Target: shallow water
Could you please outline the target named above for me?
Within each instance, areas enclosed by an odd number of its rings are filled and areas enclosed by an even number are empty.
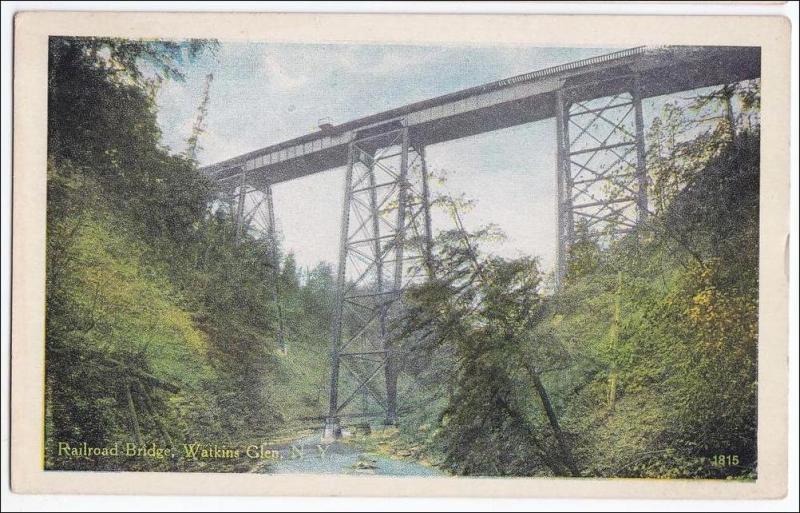
[[[408,476],[439,476],[444,474],[434,468],[428,467],[414,461],[395,459],[362,451],[356,447],[339,442],[323,443],[319,433],[299,439],[292,443],[279,447],[280,458],[270,462],[262,471],[274,474],[294,474],[298,473],[315,474],[374,475]],[[360,463],[361,468],[355,468]]]

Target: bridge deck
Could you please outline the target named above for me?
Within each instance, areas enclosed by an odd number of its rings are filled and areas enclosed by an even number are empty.
[[[637,77],[641,98],[648,98],[696,88],[756,78],[760,76],[760,47],[639,47],[548,68],[467,89],[354,120],[242,155],[200,169],[222,183],[229,181],[233,187],[237,182],[230,179],[245,170],[250,181],[278,183],[344,165],[347,157],[347,146],[350,141],[389,127],[408,125],[410,141],[428,145],[456,139],[553,117],[555,110],[555,91],[562,87],[575,100],[585,100],[612,95],[630,88],[633,77]]]

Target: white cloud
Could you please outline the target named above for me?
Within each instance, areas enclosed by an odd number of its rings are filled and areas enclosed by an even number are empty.
[[[337,50],[335,58],[335,64],[351,72],[378,74],[398,73],[409,69],[410,65],[416,68],[434,61],[440,54],[440,50],[428,48],[422,49],[415,47],[409,47],[403,48],[393,47],[370,46],[372,47],[351,47],[345,50]]]
[[[428,49],[424,51],[418,49],[408,50],[401,52],[393,48],[392,50],[382,52],[380,60],[372,66],[371,71],[375,73],[388,73],[401,71],[412,66],[418,68],[423,65],[426,65],[437,59],[441,55],[441,50],[433,49]]]
[[[273,86],[280,90],[293,90],[303,86],[309,82],[310,78],[306,70],[301,69],[297,66],[303,64],[297,60],[290,62],[284,61],[272,53],[266,53],[262,59],[263,71],[266,77]]]

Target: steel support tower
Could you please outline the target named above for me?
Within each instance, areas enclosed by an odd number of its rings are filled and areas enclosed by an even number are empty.
[[[226,179],[217,181],[217,207],[222,208],[233,221],[235,228],[235,241],[237,244],[244,234],[248,234],[259,240],[266,241],[267,260],[271,270],[273,282],[271,289],[272,300],[277,313],[276,343],[281,353],[286,354],[288,347],[285,337],[284,317],[281,300],[280,281],[280,267],[272,188],[271,183],[240,169],[238,174],[232,175]]]
[[[625,87],[612,95],[603,97],[586,96],[585,86],[565,84],[556,91],[556,132],[557,226],[556,289],[561,287],[567,272],[570,247],[575,243],[578,229],[594,232],[606,244],[633,230],[647,218],[648,209],[646,157],[641,96],[638,91],[638,75],[623,77],[626,82]]]
[[[336,437],[340,434],[339,421],[342,415],[384,416],[385,424],[397,423],[397,385],[399,369],[398,338],[400,322],[402,292],[407,285],[424,275],[429,256],[431,232],[427,167],[422,144],[410,140],[408,128],[401,122],[372,128],[361,133],[349,144],[344,186],[336,297],[331,337],[331,368],[329,408],[324,436]],[[360,414],[353,411],[354,401],[360,392],[365,399]]]

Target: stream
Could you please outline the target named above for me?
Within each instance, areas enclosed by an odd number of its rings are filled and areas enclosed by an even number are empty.
[[[289,443],[272,447],[276,452],[276,457],[254,471],[273,474],[330,474],[363,475],[417,476],[440,476],[445,474],[438,470],[415,461],[393,458],[364,451],[355,445],[337,441],[323,443],[321,432],[299,438]]]

